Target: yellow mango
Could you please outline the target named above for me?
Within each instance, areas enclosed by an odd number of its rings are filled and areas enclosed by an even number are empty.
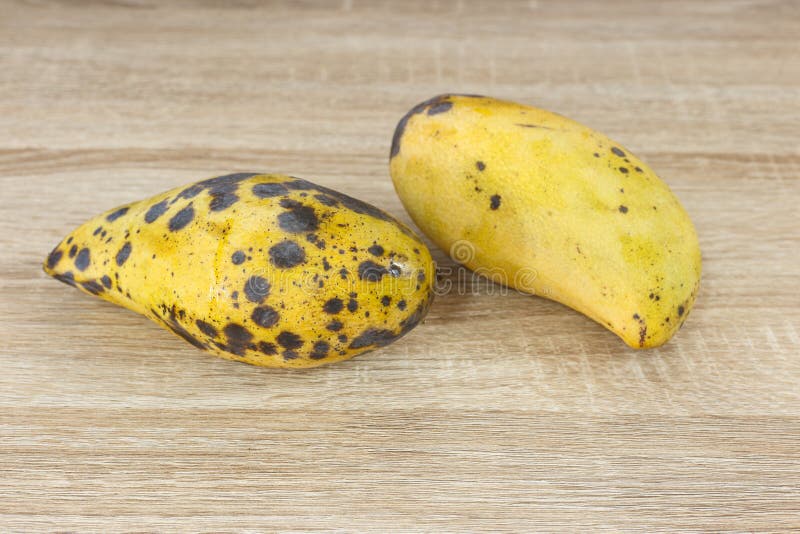
[[[304,180],[288,176],[242,173],[209,179],[105,212],[75,229],[48,255],[43,268],[48,274],[79,289],[149,317],[194,345],[222,357],[268,367],[311,367],[343,360],[393,342],[416,326],[427,312],[433,296],[434,264],[426,246],[410,229],[376,207]]]
[[[695,227],[675,196],[647,165],[627,149],[602,134],[558,114],[502,100],[472,95],[443,95],[417,105],[399,121],[392,144],[389,164],[395,189],[414,221],[435,243],[471,269],[482,272],[521,291],[547,297],[579,311],[611,330],[633,348],[656,347],[666,342],[681,326],[695,302],[701,271],[701,257]]]

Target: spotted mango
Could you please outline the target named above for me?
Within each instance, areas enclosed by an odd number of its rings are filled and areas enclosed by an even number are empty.
[[[565,117],[544,110],[486,97],[463,95],[442,95],[415,106],[397,125],[390,154],[390,168],[395,188],[414,221],[434,242],[468,266],[520,290],[550,298],[582,312],[620,336],[630,347],[647,348],[664,344],[684,322],[695,301],[701,274],[701,258],[697,235],[688,215],[672,192],[640,158],[606,136]]]
[[[61,281],[150,318],[197,347],[226,358],[269,367],[310,367],[340,361],[393,342],[416,326],[426,314],[433,298],[434,266],[429,250],[409,228],[376,207],[335,191],[298,178],[279,175],[239,173],[209,179],[105,212],[75,229],[49,254],[43,266],[46,273]]]

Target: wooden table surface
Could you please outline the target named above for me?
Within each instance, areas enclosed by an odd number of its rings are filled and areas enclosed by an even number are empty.
[[[382,531],[669,529],[787,530],[800,527],[800,178],[800,4],[789,0],[677,2],[412,2],[261,3],[242,0],[227,5],[123,1],[1,1],[0,6],[0,366],[0,531],[163,531],[313,530]],[[210,357],[145,319],[48,279],[39,264],[67,231],[102,210],[217,173],[252,170],[282,172],[308,178],[373,203],[408,221],[387,174],[390,138],[396,122],[411,105],[444,91],[489,94],[552,109],[603,131],[647,160],[680,198],[695,222],[704,256],[703,281],[696,307],[683,329],[666,347],[642,352],[630,350],[605,329],[557,303],[498,290],[440,296],[424,324],[392,347],[341,364],[302,372],[263,369]],[[454,265],[435,248],[440,266]]]

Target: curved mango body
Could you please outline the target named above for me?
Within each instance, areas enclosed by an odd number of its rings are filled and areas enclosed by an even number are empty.
[[[468,267],[523,291],[550,298],[580,311],[617,334],[631,347],[645,348],[663,345],[682,325],[694,302],[701,274],[701,255],[693,224],[675,196],[645,163],[619,144],[589,128],[557,114],[524,105],[478,96],[442,95],[414,107],[397,125],[392,145],[390,166],[395,188],[416,224],[438,245]]]
[[[75,229],[50,253],[43,268],[49,275],[85,291],[146,316],[198,347],[226,358],[269,367],[310,367],[342,360],[393,342],[416,326],[427,312],[432,299],[435,268],[428,249],[411,230],[381,210],[343,194],[294,177],[244,173],[205,180],[103,213]]]

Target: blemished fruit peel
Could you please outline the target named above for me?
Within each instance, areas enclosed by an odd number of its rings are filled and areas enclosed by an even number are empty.
[[[695,301],[701,276],[701,256],[697,236],[690,218],[673,193],[642,160],[606,136],[558,114],[511,102],[473,95],[442,95],[417,105],[402,118],[396,128],[390,153],[390,170],[397,193],[418,227],[445,251],[457,251],[454,258],[475,271],[491,273],[491,277],[524,292],[541,295],[576,309],[614,332],[633,348],[657,347],[669,340],[685,321]]]
[[[71,232],[49,255],[43,267],[48,274],[79,289],[146,316],[197,347],[229,359],[270,367],[311,367],[340,361],[391,343],[413,329],[426,315],[433,297],[435,266],[426,245],[405,225],[372,205],[301,179],[282,175],[238,173],[205,180],[102,213]]]

